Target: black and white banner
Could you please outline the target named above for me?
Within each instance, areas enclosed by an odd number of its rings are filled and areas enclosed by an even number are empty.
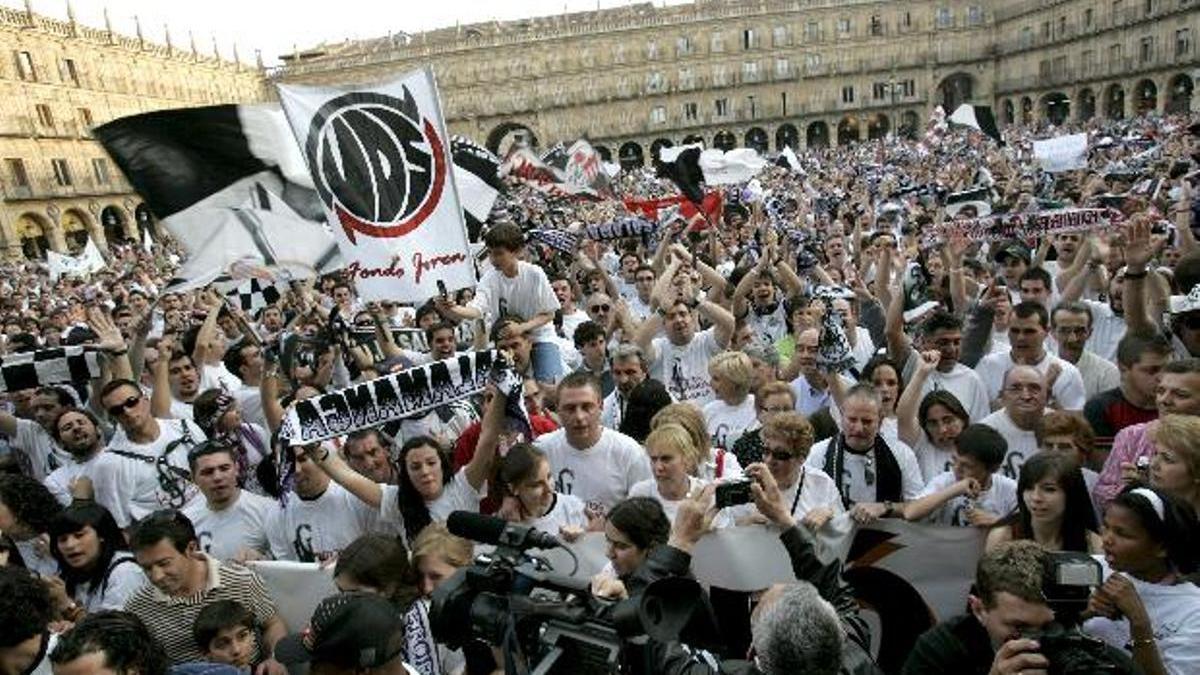
[[[468,229],[469,237],[472,241],[476,240],[494,205],[503,188],[503,182],[499,176],[500,159],[489,150],[470,139],[456,135],[452,137],[452,151],[455,181]]]
[[[1031,213],[1005,214],[983,218],[958,220],[944,223],[940,229],[940,234],[960,233],[970,240],[979,241],[997,241],[1036,238],[1067,232],[1082,231],[1104,227],[1120,221],[1120,214],[1112,209],[1087,208],[1083,209],[1061,209]],[[937,244],[937,238],[934,234],[923,243],[927,245]]]
[[[236,306],[245,312],[256,312],[279,301],[282,296],[279,287],[272,282],[256,278],[241,280],[215,281],[214,286]]]
[[[0,356],[0,393],[32,389],[42,386],[73,383],[83,383],[100,376],[99,353],[83,346],[68,346]]]
[[[293,403],[287,410],[280,433],[292,445],[304,445],[340,436],[405,417],[422,414],[436,407],[480,392],[489,381],[498,352],[487,350],[463,353],[451,358],[411,368],[332,392]]]
[[[421,303],[437,293],[439,281],[452,291],[473,286],[476,282],[451,156],[451,140],[446,131],[432,69],[425,67],[384,83],[346,88],[278,85],[278,93],[296,140],[302,149],[314,184],[341,251],[363,300],[392,300]]]
[[[95,135],[161,223],[188,253],[168,287],[173,292],[204,286],[220,276],[287,280],[313,277],[339,269],[344,263],[332,236],[327,231],[318,197],[279,105],[225,105],[157,111],[118,119],[96,128]]]

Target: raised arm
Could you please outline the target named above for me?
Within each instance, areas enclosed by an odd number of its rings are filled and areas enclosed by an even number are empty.
[[[708,318],[714,327],[714,337],[717,343],[723,348],[728,348],[731,339],[735,330],[735,320],[733,314],[715,302],[705,299],[699,303],[698,310]]]
[[[151,367],[152,380],[151,409],[152,415],[157,418],[169,418],[172,399],[169,380],[169,366],[175,347],[174,341],[169,336],[165,336],[159,340],[158,355]]]
[[[315,462],[334,481],[372,508],[378,509],[382,501],[383,490],[380,485],[351,468],[336,452],[331,452],[323,444],[314,449],[307,450],[310,460]]]
[[[220,331],[218,320],[221,310],[224,305],[224,299],[213,291],[202,297],[207,310],[205,318],[198,331],[195,345],[191,355],[197,369],[202,369],[204,365],[221,356],[211,352],[210,346]]]
[[[476,491],[482,490],[484,483],[491,474],[499,439],[504,427],[507,393],[503,387],[492,387],[492,397],[481,421],[480,433],[475,452],[470,461],[463,469],[467,480]],[[520,391],[518,384],[518,396]]]
[[[1148,267],[1151,256],[1151,237],[1149,224],[1143,217],[1136,217],[1125,225],[1125,248],[1126,270],[1124,281],[1124,306],[1128,332],[1143,335],[1151,334],[1160,330],[1160,326],[1151,316],[1148,310],[1148,300],[1149,290],[1147,285]]]
[[[919,442],[922,431],[920,422],[918,418],[920,404],[923,397],[922,392],[925,383],[930,375],[937,367],[942,356],[938,350],[930,350],[920,353],[916,368],[910,380],[905,387],[897,402],[896,411],[898,426],[898,437],[909,446],[914,446]]]
[[[903,293],[896,293],[891,295],[891,300],[887,307],[885,330],[888,354],[895,363],[902,365],[907,362],[912,346],[911,340],[904,329],[903,310],[904,300]]]

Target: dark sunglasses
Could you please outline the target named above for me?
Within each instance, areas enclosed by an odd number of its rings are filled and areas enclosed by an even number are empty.
[[[764,459],[773,459],[777,461],[791,461],[798,456],[794,453],[783,451],[764,450],[763,455]]]
[[[601,305],[592,306],[590,311],[597,312],[608,312],[611,307],[609,304],[599,304]]]
[[[123,402],[107,408],[106,410],[110,417],[118,417],[126,411],[130,410],[138,404],[143,398],[139,395],[132,395]]]

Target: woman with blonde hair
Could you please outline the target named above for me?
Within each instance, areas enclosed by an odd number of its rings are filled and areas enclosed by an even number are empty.
[[[1189,504],[1200,512],[1200,416],[1172,414],[1161,417],[1152,433],[1156,450],[1150,463],[1149,480],[1151,486]]]
[[[483,642],[472,642],[460,650],[452,650],[434,640],[429,622],[429,609],[433,591],[459,569],[469,565],[473,557],[473,543],[450,533],[444,524],[436,521],[423,528],[412,541],[412,555],[411,566],[415,573],[420,597],[405,614],[406,641],[405,661],[422,675],[445,675],[479,671],[474,666],[477,660],[484,665],[491,659],[490,649]]]
[[[749,356],[739,351],[727,351],[715,355],[709,362],[708,370],[715,398],[704,406],[702,411],[706,422],[706,429],[715,447],[730,450],[744,432],[756,420],[755,398],[751,392],[755,375],[753,363]]]
[[[651,422],[651,430],[656,429],[660,426],[669,423],[679,424],[687,432],[698,452],[697,466],[692,474],[706,481],[734,478],[742,475],[742,468],[734,455],[723,448],[718,448],[714,453],[704,416],[700,409],[691,403],[681,402],[668,405],[655,414]]]
[[[645,442],[646,450],[650,458],[653,478],[637,482],[629,489],[629,497],[649,497],[658,501],[667,517],[672,523],[680,503],[693,492],[703,487],[706,482],[694,475],[702,453],[690,432],[680,424],[672,421],[655,425]]]

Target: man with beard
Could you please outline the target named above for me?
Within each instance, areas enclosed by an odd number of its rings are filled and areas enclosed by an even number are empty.
[[[355,431],[348,435],[343,446],[343,453],[347,463],[352,469],[375,482],[393,485],[399,484],[399,469],[393,461],[387,448],[389,444],[385,441],[380,431],[374,428]]]
[[[63,410],[53,424],[52,429],[55,439],[63,450],[67,452],[71,459],[50,474],[44,482],[47,487],[60,503],[65,506],[70,504],[73,499],[83,496],[90,496],[91,489],[76,494],[73,489],[80,477],[88,477],[90,482],[90,471],[95,461],[104,449],[105,441],[97,419],[91,412],[85,409],[68,408]]]
[[[1002,395],[1003,407],[981,420],[980,423],[992,427],[1004,437],[1008,446],[1007,453],[1000,469],[1007,477],[1016,479],[1025,460],[1039,450],[1036,434],[1046,410],[1049,387],[1046,380],[1040,372],[1031,366],[1020,365],[1012,367],[1005,376]]]
[[[73,461],[70,453],[61,448],[55,440],[53,423],[63,411],[75,405],[73,397],[65,389],[49,386],[37,389],[29,401],[33,420],[19,418],[8,412],[0,412],[0,432],[8,437],[10,447],[17,451],[24,473],[38,480],[43,480],[56,469]]]
[[[182,511],[194,525],[200,549],[205,553],[221,561],[235,560],[241,562],[260,559],[270,554],[265,529],[266,519],[278,508],[271,499],[245,491],[239,487],[239,466],[235,458],[235,449],[222,443],[209,441],[194,448],[188,458],[194,481],[205,499],[195,501]]]
[[[873,386],[861,382],[850,388],[841,407],[842,416],[841,431],[834,437],[813,445],[805,462],[806,467],[821,470],[835,480],[843,504],[859,523],[868,523],[880,518],[902,516],[902,502],[913,499],[921,492],[923,485],[921,469],[912,449],[900,442],[889,445],[880,435],[882,400]]]
[[[626,343],[617,347],[611,362],[611,371],[615,384],[614,390],[605,397],[602,404],[601,423],[604,427],[615,430],[619,429],[623,418],[627,401],[632,390],[647,377],[647,368],[643,352],[637,345]]]
[[[1076,367],[1081,373],[1086,397],[1090,399],[1101,392],[1109,390],[1117,386],[1120,380],[1120,374],[1116,366],[1110,361],[1099,356],[1086,347],[1092,331],[1093,316],[1089,306],[1078,302],[1064,302],[1055,307],[1051,315],[1051,325],[1053,336],[1058,347],[1058,356]]]
[[[173,342],[165,336],[160,342],[158,350],[159,355],[152,367],[154,384],[151,399],[153,413],[156,417],[193,420],[193,403],[200,392],[201,376],[193,357],[180,350],[174,350]]]

